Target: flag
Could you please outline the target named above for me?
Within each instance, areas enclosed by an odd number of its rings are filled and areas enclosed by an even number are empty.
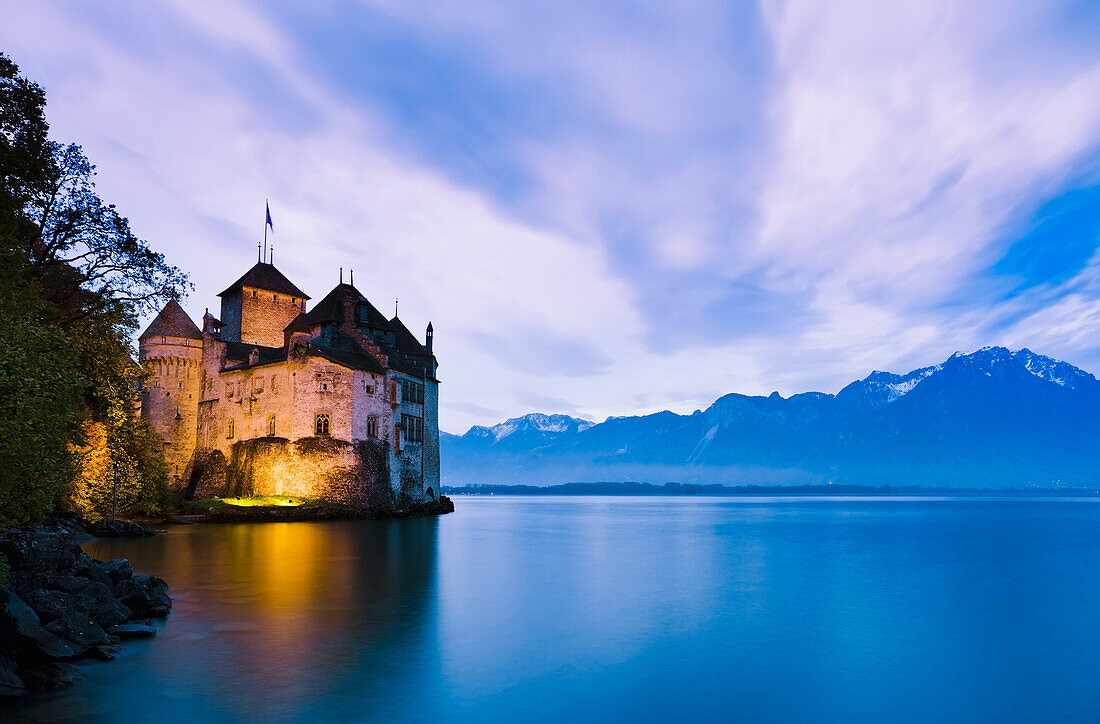
[[[264,202],[266,203],[266,226],[271,228],[272,232],[274,230],[272,220],[270,213],[269,203]]]

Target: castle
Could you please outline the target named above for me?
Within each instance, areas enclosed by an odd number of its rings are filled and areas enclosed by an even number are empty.
[[[421,502],[439,497],[438,382],[431,323],[422,344],[396,316],[388,319],[351,284],[341,283],[307,312],[308,297],[271,263],[260,261],[221,294],[220,320],[206,311],[200,330],[177,302],[169,301],[139,338],[140,359],[150,375],[142,396],[142,414],[163,438],[172,489],[188,498],[263,495],[316,497],[357,506],[392,506],[402,501]]]

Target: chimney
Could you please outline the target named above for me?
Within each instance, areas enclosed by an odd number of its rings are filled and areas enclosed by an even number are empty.
[[[426,339],[425,346],[428,352],[431,353],[433,352],[433,345],[434,331],[433,326],[430,321],[427,326],[426,333]]]

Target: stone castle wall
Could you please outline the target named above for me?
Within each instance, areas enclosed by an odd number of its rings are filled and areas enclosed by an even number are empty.
[[[269,347],[281,347],[284,343],[284,330],[303,309],[304,299],[243,286],[241,291],[222,298],[221,321],[225,323],[223,339]]]
[[[149,376],[142,394],[142,414],[165,442],[165,458],[168,465],[170,486],[178,490],[187,474],[187,467],[196,445],[198,405],[201,395],[203,345],[201,341],[171,337],[153,337],[140,341],[140,357]]]
[[[359,507],[391,507],[395,498],[389,486],[388,456],[381,441],[361,441],[354,443],[330,437],[308,437],[292,442],[284,438],[267,437],[238,441],[232,445],[228,456],[216,449],[197,456],[189,497],[197,498],[272,495],[323,499]]]

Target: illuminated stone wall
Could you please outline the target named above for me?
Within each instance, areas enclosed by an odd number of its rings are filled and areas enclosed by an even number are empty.
[[[395,500],[389,485],[388,457],[380,441],[361,441],[354,443],[330,437],[307,437],[292,442],[284,438],[267,437],[234,442],[227,457],[219,450],[209,451],[196,461],[192,498],[274,495],[322,499],[362,507],[390,507]]]
[[[140,341],[140,358],[149,375],[142,397],[142,414],[165,442],[165,458],[169,468],[169,483],[174,490],[184,485],[188,474],[187,467],[196,444],[198,402],[201,396],[203,343],[199,340],[171,337],[150,337]]]
[[[284,340],[283,331],[304,307],[304,299],[244,286],[241,291],[222,298],[221,319],[226,325],[222,333],[223,339],[270,347],[282,347]]]

